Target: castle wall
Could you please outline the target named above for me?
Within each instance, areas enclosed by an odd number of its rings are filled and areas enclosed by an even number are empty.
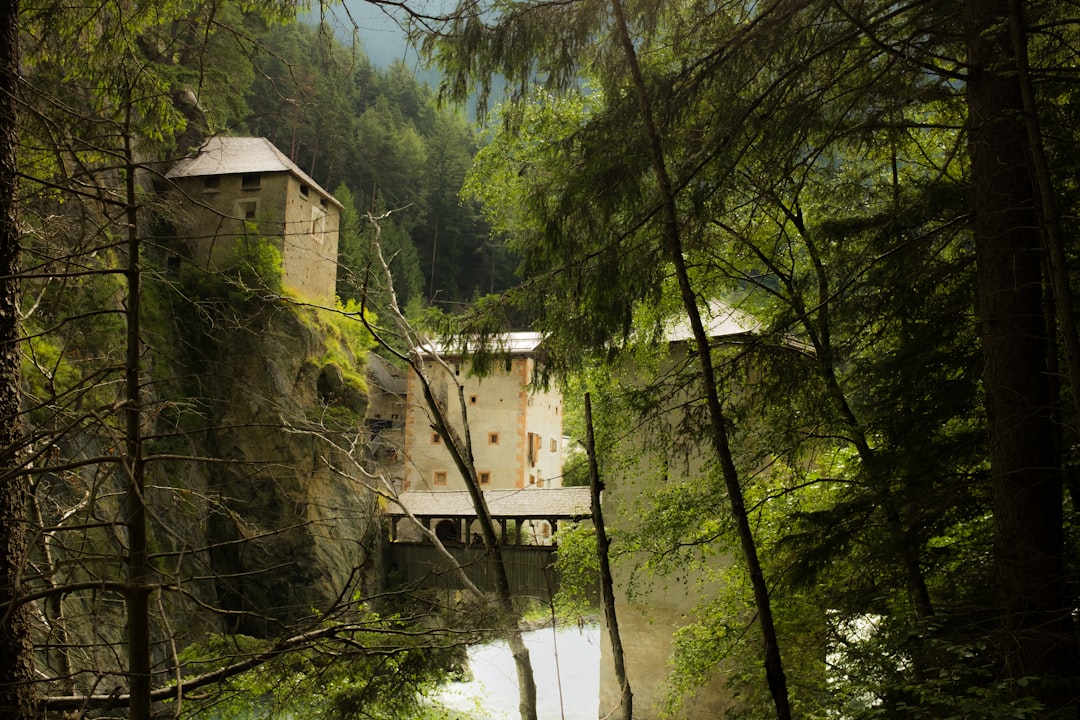
[[[287,172],[182,177],[176,180],[179,202],[184,209],[179,224],[178,240],[187,245],[189,260],[212,273],[235,264],[238,246],[246,242],[271,242],[282,254],[282,284],[287,291],[302,299],[329,304],[334,300],[340,215],[340,208]]]
[[[660,575],[646,569],[647,555],[622,553],[613,559],[612,570],[617,614],[628,678],[632,691],[635,720],[659,720],[667,690],[673,639],[678,630],[696,621],[695,605],[715,594],[717,587],[703,571],[684,566],[676,573]],[[640,530],[642,519],[653,516],[652,494],[682,483],[700,482],[707,473],[712,451],[707,437],[690,437],[687,429],[699,425],[700,418],[686,415],[700,408],[695,387],[683,388],[667,397],[664,405],[648,418],[639,418],[634,432],[626,434],[604,464],[603,477],[605,485],[602,502],[605,524],[616,532]],[[730,692],[724,685],[726,668],[718,667],[715,679],[682,704],[678,717],[693,720],[722,717],[734,705]],[[605,626],[601,654],[600,713],[602,717],[618,705],[621,689],[616,681],[611,650]],[[665,374],[685,359],[677,349],[664,368],[639,374],[651,377]],[[729,556],[717,553],[712,556],[713,567],[720,568],[733,562]],[[624,381],[627,385],[643,383],[637,370],[628,369]],[[719,509],[726,501],[718,487],[716,501]]]
[[[512,357],[508,368],[499,361],[492,375],[482,378],[468,377],[468,363],[452,358],[448,360],[450,372],[431,362],[427,363],[435,395],[449,410],[451,421],[461,433],[459,406],[454,380],[462,384],[469,421],[475,463],[482,480],[486,478],[485,489],[508,489],[532,486],[551,487],[561,482],[562,462],[561,433],[562,397],[556,390],[531,393],[528,386],[533,361],[530,357]],[[442,441],[432,429],[418,378],[410,372],[406,421],[406,460],[405,489],[419,491],[462,490],[467,489]]]
[[[286,194],[283,253],[283,285],[298,297],[331,304],[335,295],[340,215],[340,209],[323,195],[294,176],[288,175],[288,186]]]
[[[534,449],[532,465],[528,465],[528,453],[526,448],[526,466],[523,472],[524,484],[534,484],[544,487],[561,487],[563,458],[562,435],[563,403],[561,392],[553,388],[545,390],[537,388],[527,392],[525,432],[526,442],[529,434],[536,436],[537,444]],[[524,379],[526,383],[531,379],[535,360],[529,357],[523,365]]]

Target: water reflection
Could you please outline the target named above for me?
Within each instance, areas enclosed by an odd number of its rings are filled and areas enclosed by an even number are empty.
[[[549,628],[527,632],[524,637],[529,648],[538,690],[538,720],[596,720],[598,715],[600,638],[598,625],[587,625],[582,628],[570,626],[553,631]],[[511,655],[505,641],[470,648],[469,658],[474,680],[452,684],[437,698],[444,706],[463,713],[462,720],[515,720],[519,718],[516,673]]]

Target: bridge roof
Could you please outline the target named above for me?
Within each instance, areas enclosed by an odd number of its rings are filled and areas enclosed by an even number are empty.
[[[492,518],[581,518],[590,516],[590,491],[588,487],[548,488],[532,488],[525,489],[499,490],[485,490],[484,495]],[[467,491],[410,492],[399,494],[399,502],[416,517],[473,517],[477,515]],[[391,502],[386,510],[386,515],[401,516],[406,514],[403,509]]]

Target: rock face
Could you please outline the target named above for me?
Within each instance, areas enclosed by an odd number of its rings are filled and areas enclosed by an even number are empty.
[[[206,490],[212,504],[206,528],[219,602],[227,609],[243,613],[235,616],[234,630],[258,636],[273,634],[277,625],[294,621],[373,581],[377,555],[377,508],[373,496],[359,479],[357,444],[366,402],[358,388],[348,382],[338,362],[315,360],[327,356],[327,344],[337,341],[313,311],[281,306],[266,306],[255,318],[211,343],[208,370],[202,375],[208,394],[211,421],[205,439],[207,454],[221,461],[208,467]]]
[[[270,639],[292,632],[296,623],[315,622],[337,602],[376,594],[381,586],[380,516],[376,498],[363,482],[365,395],[362,357],[324,312],[279,300],[178,300],[175,296],[150,309],[144,326],[143,421],[148,536],[154,573],[151,606],[154,664],[167,682],[179,651],[214,634],[241,634]],[[125,687],[125,605],[116,584],[124,582],[127,539],[122,431],[113,417],[102,417],[52,441],[48,458],[58,470],[41,472],[34,478],[31,526],[36,529],[32,584],[35,590],[55,590],[37,606],[38,659],[45,675],[58,678],[47,694]],[[123,408],[121,399],[104,395],[99,407]],[[115,393],[116,384],[99,383],[100,393]]]

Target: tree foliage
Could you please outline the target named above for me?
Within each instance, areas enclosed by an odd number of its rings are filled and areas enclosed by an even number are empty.
[[[371,66],[360,45],[349,45],[335,37],[329,24],[315,26],[293,23],[251,28],[251,35],[259,47],[253,52],[259,74],[243,93],[252,112],[238,123],[239,129],[270,138],[325,188],[348,188],[348,213],[384,215],[382,241],[394,268],[399,298],[403,306],[416,299],[453,308],[483,293],[506,288],[512,282],[512,268],[501,245],[487,242],[489,231],[472,203],[459,201],[458,192],[476,147],[471,126],[459,111],[439,107],[434,93],[416,79],[402,62],[383,69]],[[357,298],[367,276],[371,242],[369,226],[346,218],[338,291],[344,299]]]
[[[685,260],[700,308],[720,300],[752,319],[753,332],[714,350],[730,418],[732,438],[788,657],[795,705],[809,715],[844,705],[848,714],[916,715],[932,705],[936,716],[962,716],[977,698],[995,698],[1002,713],[1049,712],[1072,706],[1053,688],[1075,681],[1075,628],[1065,618],[1069,601],[1057,593],[1075,574],[1075,552],[1060,543],[1075,510],[1052,493],[1069,467],[1049,451],[1040,461],[997,455],[1012,432],[1033,432],[1025,453],[1070,427],[1034,424],[1065,396],[990,407],[999,377],[1039,386],[1059,363],[1042,355],[1041,328],[1061,321],[1041,300],[1051,285],[1034,260],[1050,230],[1045,206],[1034,219],[1036,168],[1020,149],[1002,166],[1004,142],[1032,145],[1021,121],[1016,37],[1029,38],[1025,52],[1046,138],[1054,138],[1050,166],[1070,161],[1069,124],[1054,125],[1062,110],[1064,39],[1076,31],[1064,4],[1002,3],[988,15],[947,3],[857,3],[799,0],[759,4],[634,2],[625,11],[641,73],[637,87],[616,44],[618,3],[487,4],[481,12],[459,13],[426,42],[454,94],[503,73],[514,89],[469,185],[522,259],[523,286],[506,297],[549,334],[553,368],[566,371],[632,343],[661,342],[682,310],[671,308],[678,268],[662,244],[669,222],[657,165],[647,154],[650,122],[663,140]],[[655,556],[686,558],[685,547],[724,545],[720,535],[701,531],[715,515],[716,488],[702,479],[657,491],[655,522],[644,522],[637,542]],[[725,591],[724,600],[703,598],[701,627],[685,632],[682,655],[695,678],[731,652],[745,601]],[[674,386],[692,388],[698,374],[688,362],[635,389],[614,383],[626,397],[619,417],[658,417]],[[1035,346],[987,340],[1019,317],[1008,292],[1028,293],[1023,319]],[[1016,516],[1045,528],[1040,550],[1015,556]],[[843,645],[861,671],[818,671],[815,659]],[[1046,664],[1013,656],[1012,644],[1053,647],[1065,660]],[[669,442],[686,442],[705,421],[690,402]],[[1024,238],[1023,256],[990,248],[1004,227]],[[763,679],[749,671],[738,680],[747,703],[758,708]],[[1051,176],[1056,198],[1070,191],[1069,174]],[[1044,504],[1015,505],[1037,487],[1046,488]],[[1041,580],[1024,581],[1024,563],[1045,569]],[[1018,667],[1038,668],[1039,683],[1024,677]],[[944,667],[953,668],[948,689],[937,678]],[[975,274],[993,262],[1004,275]],[[1065,254],[1073,261],[1075,239],[1068,235]]]
[[[18,198],[5,193],[5,208],[19,209],[19,243],[4,244],[23,267],[6,278],[22,292],[5,294],[22,334],[6,338],[5,355],[22,363],[4,408],[4,491],[28,506],[4,526],[4,542],[20,543],[16,577],[4,576],[0,613],[22,655],[5,678],[4,712],[93,713],[125,704],[130,717],[150,718],[169,700],[185,714],[215,704],[220,692],[243,687],[249,702],[275,702],[320,675],[327,683],[304,709],[335,717],[407,717],[416,712],[419,691],[441,678],[459,641],[416,629],[420,619],[395,615],[401,603],[378,596],[378,509],[363,468],[364,358],[371,344],[352,303],[323,309],[297,305],[281,291],[281,251],[253,232],[236,245],[222,272],[207,276],[176,257],[171,220],[184,210],[170,204],[163,171],[211,132],[257,122],[254,84],[283,69],[258,67],[285,52],[270,46],[270,35],[293,25],[293,3],[141,4],[118,0],[88,6],[24,3],[16,27],[25,70],[4,98],[18,98],[17,167],[4,165],[4,180],[22,179]],[[318,79],[327,121],[316,136],[351,148],[355,138],[331,134],[352,127],[349,107],[331,113],[334,64],[325,64]],[[25,653],[27,630],[36,644],[33,659]]]

